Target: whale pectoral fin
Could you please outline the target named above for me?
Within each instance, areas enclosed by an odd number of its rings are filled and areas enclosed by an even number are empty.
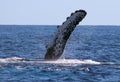
[[[78,25],[81,20],[82,22],[82,20],[86,15],[87,14],[85,10],[78,10],[74,12],[74,14],[73,12],[69,18],[68,16],[65,22],[62,22],[64,23],[60,26],[57,26],[57,28],[58,28],[56,33],[51,43],[46,46],[50,46],[46,48],[48,49],[47,50],[45,55],[45,59],[54,60],[59,58],[62,54],[64,50],[66,43],[74,29],[75,29],[76,25]]]

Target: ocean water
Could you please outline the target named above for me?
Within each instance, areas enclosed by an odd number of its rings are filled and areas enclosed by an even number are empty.
[[[66,47],[62,56],[59,61],[43,61],[46,50],[45,46],[50,42],[55,33],[57,29],[56,26],[40,25],[0,25],[0,82],[120,82],[120,26],[77,26],[76,28],[70,37],[67,43]]]

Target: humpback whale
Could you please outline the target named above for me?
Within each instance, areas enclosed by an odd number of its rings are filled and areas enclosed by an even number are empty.
[[[59,58],[62,54],[64,50],[66,43],[74,29],[75,29],[76,25],[78,25],[80,21],[82,21],[85,16],[86,16],[87,12],[84,10],[77,10],[73,13],[71,13],[71,16],[66,18],[66,21],[62,23],[64,24],[57,26],[57,31],[54,36],[51,42],[46,46],[47,50],[45,54],[45,58],[43,59],[50,60],[54,60],[59,59]]]

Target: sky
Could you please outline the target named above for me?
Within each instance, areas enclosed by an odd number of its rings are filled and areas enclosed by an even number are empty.
[[[82,9],[86,10],[87,11],[87,15],[85,19],[79,24],[84,25],[120,25],[120,0],[0,0],[0,25],[61,25],[66,19],[66,17],[70,16],[71,13],[77,10]]]

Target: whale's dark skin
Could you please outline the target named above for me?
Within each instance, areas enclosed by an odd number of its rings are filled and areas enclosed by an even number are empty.
[[[85,10],[79,10],[75,11],[74,13],[72,13],[70,17],[67,17],[65,22],[61,25],[56,28],[58,28],[56,33],[55,34],[55,35],[52,41],[46,46],[47,50],[45,55],[45,59],[48,60],[55,60],[59,58],[62,54],[64,50],[66,43],[74,29],[75,29],[76,25],[78,25],[80,21],[84,20],[83,19],[86,15],[87,14]]]

